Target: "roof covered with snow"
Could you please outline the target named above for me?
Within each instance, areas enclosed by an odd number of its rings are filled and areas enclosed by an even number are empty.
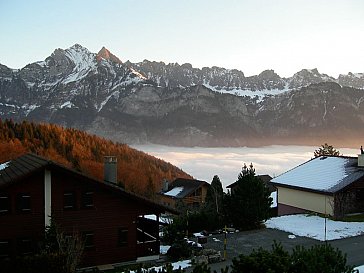
[[[10,161],[0,164],[0,171],[8,167],[10,163]]]
[[[339,191],[356,181],[364,177],[364,168],[357,166],[358,162],[357,157],[345,157],[341,156],[337,157],[331,156],[321,156],[310,160],[276,177],[271,180],[272,183],[278,186],[285,186],[293,188],[298,188],[321,192],[334,193]]]
[[[178,178],[171,183],[168,188],[168,191],[160,193],[163,195],[169,196],[175,198],[181,199],[188,196],[192,193],[199,188],[203,186],[207,186],[211,185],[204,181],[197,180],[191,179]]]
[[[175,197],[179,195],[182,191],[183,193],[184,187],[176,187],[174,188],[173,188],[170,190],[164,193],[164,195]]]

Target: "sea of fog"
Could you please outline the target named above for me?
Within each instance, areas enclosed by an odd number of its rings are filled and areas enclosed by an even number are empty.
[[[273,177],[277,176],[306,161],[313,158],[313,153],[319,147],[307,146],[289,146],[275,145],[256,148],[244,147],[227,147],[209,148],[195,147],[191,148],[187,147],[179,147],[156,145],[133,145],[132,147],[169,162],[191,175],[196,179],[211,182],[214,175],[218,175],[224,187],[236,181],[238,175],[241,170],[244,163],[248,164],[253,163],[257,174],[268,174]],[[349,156],[356,156],[360,149],[337,148],[341,154]]]

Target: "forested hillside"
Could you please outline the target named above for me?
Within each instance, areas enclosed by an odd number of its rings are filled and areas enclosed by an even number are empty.
[[[114,143],[108,140],[74,129],[67,129],[56,125],[48,124],[40,124],[24,121],[21,123],[16,123],[11,120],[0,120],[0,162],[8,161],[26,152],[31,152],[50,159],[71,168],[73,168],[95,178],[102,180],[103,176],[103,157],[107,155],[115,155],[118,159],[118,180],[128,190],[147,195],[159,190],[163,179],[171,180],[177,177],[191,177],[171,164],[136,150],[125,144]]]

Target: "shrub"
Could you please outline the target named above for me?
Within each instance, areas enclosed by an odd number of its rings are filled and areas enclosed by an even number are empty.
[[[249,255],[241,255],[237,258],[233,259],[232,269],[232,273],[245,272],[250,273],[263,273],[270,272],[268,273],[281,272],[279,273],[290,272],[288,271],[290,260],[290,256],[288,252],[284,250],[281,244],[274,243],[271,251],[265,250],[262,248],[255,250]]]
[[[326,244],[322,245],[316,245],[308,249],[301,247],[296,247],[293,251],[291,258],[291,272],[309,272],[332,273],[349,273],[353,272],[353,267],[346,265],[346,256],[338,249],[334,249],[330,244]]]
[[[24,257],[18,257],[14,260],[4,261],[0,263],[1,268],[2,272],[23,273],[47,273],[51,272],[54,273],[70,273],[65,266],[66,260],[66,255],[61,254],[57,253],[43,253]]]
[[[169,249],[168,248],[167,255],[174,260],[176,260],[182,258],[186,258],[190,257],[192,253],[192,249],[191,248],[186,241],[186,240],[183,240],[183,239],[178,242],[174,243]]]
[[[335,249],[330,245],[316,245],[307,250],[303,247],[296,247],[291,254],[284,250],[281,244],[274,243],[270,252],[261,248],[255,250],[249,255],[241,255],[237,258],[233,259],[232,269],[231,273],[238,273],[243,272],[250,273],[289,273],[317,273],[350,273],[354,272],[352,266],[346,265],[346,256],[339,249]]]

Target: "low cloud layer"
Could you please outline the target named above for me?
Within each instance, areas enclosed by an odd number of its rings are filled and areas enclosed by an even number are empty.
[[[242,147],[236,148],[204,148],[196,147],[192,148],[180,147],[172,147],[157,145],[138,145],[132,147],[169,162],[185,171],[197,179],[211,182],[214,175],[219,175],[224,187],[236,181],[239,173],[244,163],[248,164],[253,163],[257,174],[268,174],[273,177],[291,169],[296,166],[312,158],[314,152],[317,147],[305,146],[284,146],[278,145],[255,148]],[[354,149],[339,148],[340,151],[343,155],[354,156],[359,152]]]

